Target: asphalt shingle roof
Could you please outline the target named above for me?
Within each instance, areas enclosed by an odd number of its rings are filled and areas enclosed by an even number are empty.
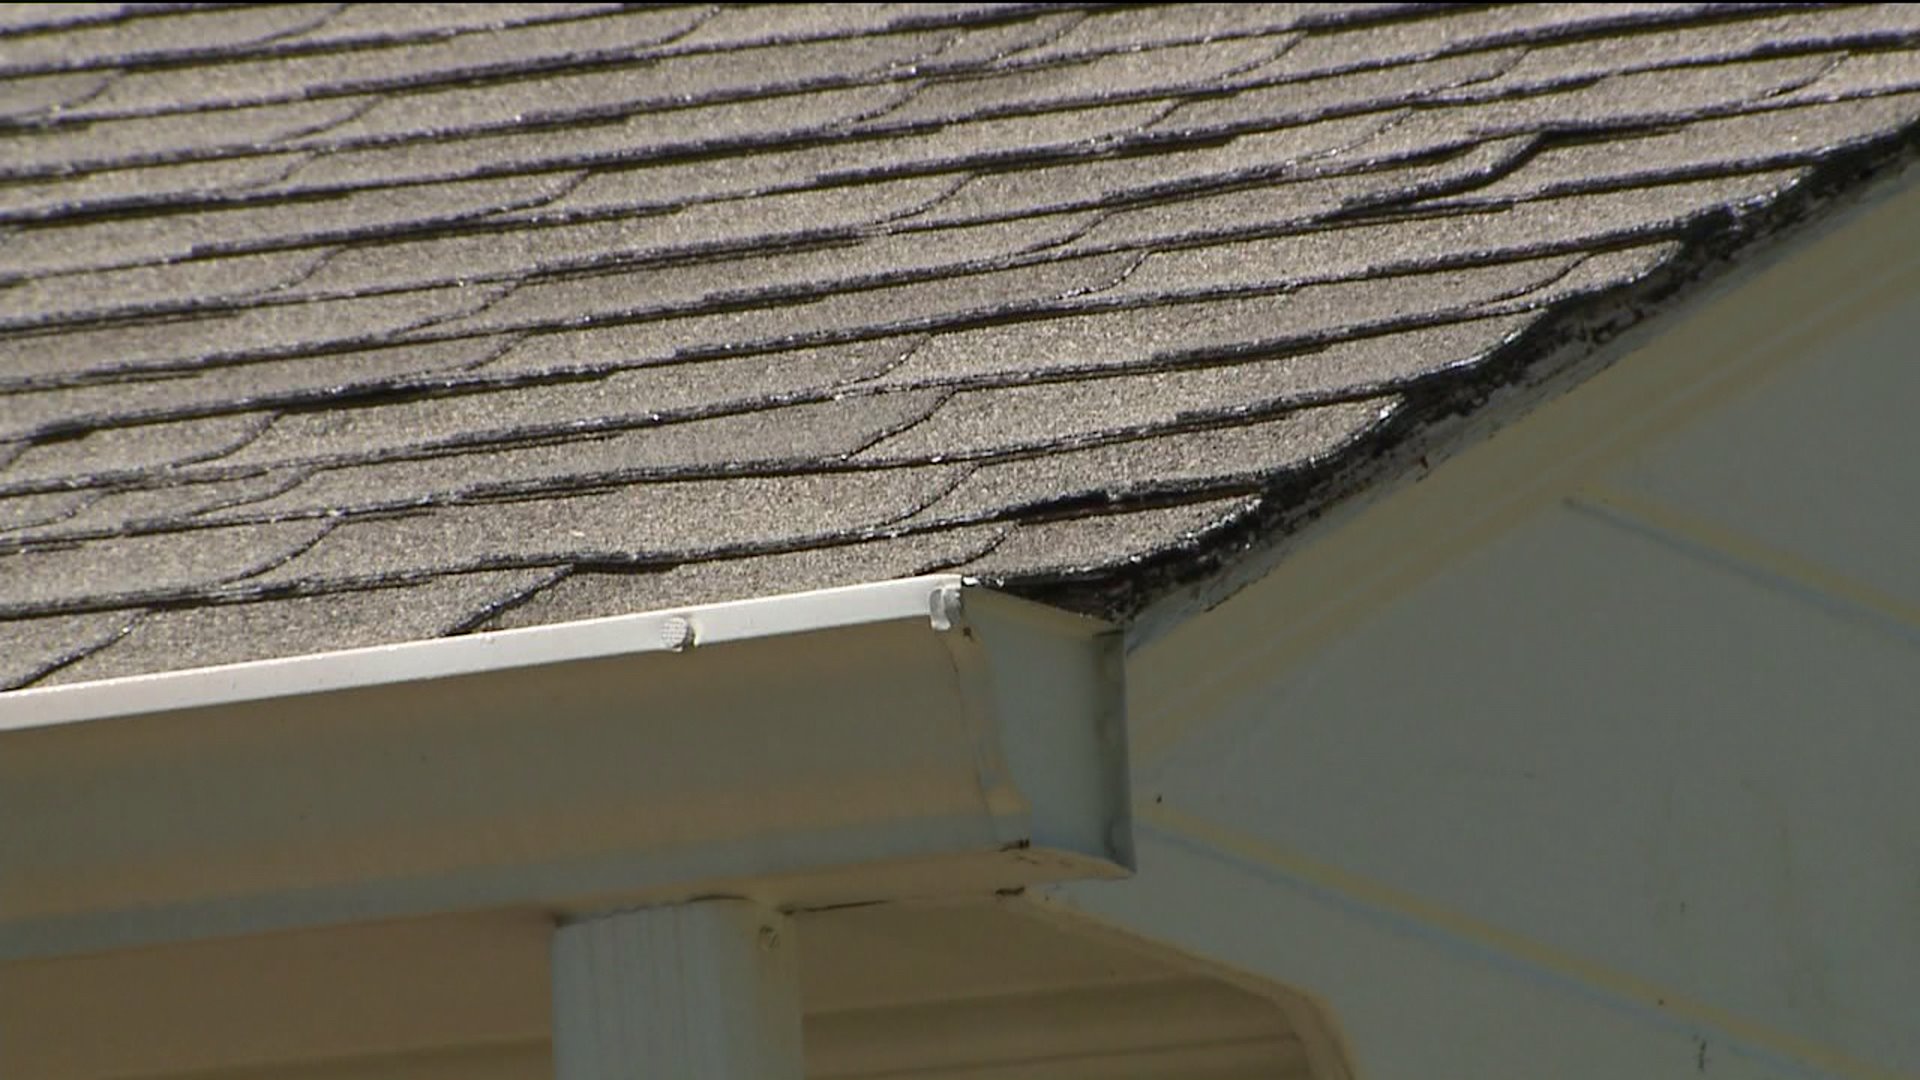
[[[1501,385],[1532,380],[1548,346],[1612,334],[1749,243],[1816,215],[1829,199],[1905,162],[1920,122],[1920,6],[1704,4],[1418,5],[373,5],[8,4],[0,22],[0,687],[69,681],[647,609],[957,568],[1083,608],[1121,615],[1350,489],[1381,449]]]

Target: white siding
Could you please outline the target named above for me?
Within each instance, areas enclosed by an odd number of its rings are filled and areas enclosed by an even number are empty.
[[[1321,996],[1344,1029],[1361,1076],[1918,1075],[1920,1067],[1920,420],[1920,192],[1908,191],[1724,297],[1582,387],[1320,537],[1229,602],[1133,656],[1141,876],[1131,883],[1066,887],[1062,901]]]

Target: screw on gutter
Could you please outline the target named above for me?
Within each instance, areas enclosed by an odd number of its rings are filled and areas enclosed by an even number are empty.
[[[693,646],[695,637],[694,628],[690,620],[682,616],[670,616],[661,626],[661,642],[664,647],[672,651],[683,651]]]
[[[762,926],[759,931],[759,940],[762,948],[769,951],[777,949],[780,944],[780,936],[777,930],[771,926]]]

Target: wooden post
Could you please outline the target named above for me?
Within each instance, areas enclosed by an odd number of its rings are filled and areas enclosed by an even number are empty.
[[[802,1080],[801,1025],[797,973],[790,919],[746,900],[722,899],[605,914],[560,926],[552,943],[553,1033],[555,1080]]]

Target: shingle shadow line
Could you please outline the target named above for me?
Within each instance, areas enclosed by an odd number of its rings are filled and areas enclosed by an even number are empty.
[[[343,291],[321,295],[262,297],[259,302],[271,306],[411,292],[459,284],[508,282],[515,286],[533,280],[662,266],[729,255],[744,255],[771,250],[766,237],[659,249],[634,256],[586,256],[582,261],[599,261],[590,268],[576,265],[538,267],[509,276],[470,275],[393,287]],[[1235,171],[1226,182],[1210,178],[1080,203],[1047,206],[1003,218],[991,216],[955,222],[906,223],[894,233],[928,232],[1097,210],[1111,213],[1179,203],[1277,183],[1305,183],[1337,176],[1385,171],[1377,167],[1354,170],[1297,170],[1269,178],[1264,171]],[[345,245],[357,239],[409,240],[503,230],[500,226],[473,228],[475,213],[400,230],[361,229],[309,234],[292,242],[206,245],[196,250],[198,257],[237,256],[312,246]],[[1153,243],[1164,246],[1282,234],[1381,202],[1383,197],[1364,196],[1348,200],[1341,207],[1267,225],[1226,230],[1196,230],[1187,235],[1158,238]],[[189,313],[228,310],[233,301],[223,300],[194,304],[154,305],[145,308],[119,309],[105,315],[55,322],[15,322],[12,328],[36,332],[49,327],[165,317]],[[1488,182],[1518,167],[1534,150],[1526,148],[1488,170],[1411,185],[1384,198],[1423,198]],[[855,241],[874,235],[875,224],[863,223],[782,236],[775,250],[784,251]],[[520,206],[533,207],[557,200],[583,182],[588,173],[576,173],[557,193],[528,196],[515,202]],[[1137,241],[1074,252],[1073,257],[1136,249]],[[1002,270],[1025,264],[1016,256],[969,265]],[[30,376],[23,380],[0,379],[0,387],[50,384]],[[835,288],[838,292],[874,287],[856,278]],[[1434,156],[1439,163],[1473,152],[1470,147]],[[755,293],[739,299],[764,302],[778,293]],[[1429,160],[1426,154],[1398,160],[1395,165]],[[91,267],[58,276],[97,272],[108,267]],[[925,205],[884,221],[924,212]],[[789,286],[799,295],[817,285]],[[951,197],[962,185],[958,185],[932,202]],[[639,311],[620,314],[639,316]]]
[[[17,538],[16,534],[29,530],[39,530],[58,526],[60,522],[70,520],[79,515],[113,492],[107,489],[83,490],[74,492],[82,496],[77,502],[48,516],[0,529],[0,545]]]
[[[641,151],[616,150],[586,155],[551,155],[414,178],[353,181],[304,188],[293,194],[318,196],[397,186],[411,186],[598,167],[641,166],[733,154],[798,149],[850,136],[883,139],[938,130],[957,118],[844,131],[830,127],[761,136],[660,146]],[[287,192],[176,193],[157,197],[123,197],[56,208],[9,213],[0,208],[0,221],[78,221],[145,208],[217,208],[284,199]],[[1380,98],[1350,101],[1331,107],[1220,123],[1203,128],[1145,132],[1124,138],[1146,144],[1195,137],[1219,139],[1401,107],[1407,103]],[[999,155],[934,161],[908,170],[886,165],[865,173],[829,174],[817,179],[866,181],[976,167]],[[1138,101],[1164,100],[1171,112],[1186,103],[1285,83],[1276,81],[1227,91],[1172,91],[1140,97]],[[159,165],[287,152],[295,148],[277,147],[195,151],[193,156],[148,163]],[[1565,84],[1526,87],[1487,97],[1488,101],[1553,93],[1579,83],[1590,84],[1603,77],[1591,77]],[[1016,109],[1005,115],[1032,115],[1125,102],[1103,99],[1024,111]],[[1689,118],[1707,118],[1745,111],[1752,102],[1695,110]],[[1444,103],[1453,107],[1477,103],[1481,99],[1459,98]],[[420,137],[444,140],[449,133],[420,133]],[[485,137],[485,132],[462,132],[452,137]],[[138,163],[120,161],[111,168],[139,167]],[[1060,152],[1032,158],[1037,165]],[[984,112],[965,119],[994,119]],[[316,153],[352,148],[313,148]],[[790,190],[820,186],[810,181]],[[1491,74],[1463,85],[1498,78]],[[585,214],[563,220],[589,220]],[[1874,91],[1864,90],[1856,96],[1870,96]],[[601,122],[618,122],[624,115]]]
[[[324,183],[290,190],[260,191],[254,189],[279,182],[272,179],[247,184],[246,188],[105,197],[48,208],[9,210],[0,205],[0,223],[74,223],[111,218],[142,210],[208,211],[380,190],[593,168],[620,171],[660,164],[735,156],[735,150],[777,153],[850,139],[879,143],[894,136],[888,133],[841,131],[830,125],[817,130],[803,130],[767,137],[766,142],[718,141],[663,147],[659,153],[614,150],[572,155],[549,155],[441,173]],[[1001,148],[924,162],[886,163],[854,170],[830,170],[797,182],[755,189],[750,196],[879,182],[908,176],[933,175],[1004,163],[1009,165],[1063,163],[1079,159],[1077,147],[1056,144],[1042,147]],[[608,210],[542,216],[530,220],[545,222],[583,221],[647,211],[676,209],[692,203],[680,201],[655,204],[639,203]],[[245,150],[233,156],[266,156],[300,152],[285,149]],[[1162,132],[1141,136],[1147,141],[1177,141],[1187,134]],[[1084,145],[1099,148],[1111,140],[1090,140]],[[740,196],[731,194],[698,202],[721,201]],[[948,125],[931,122],[920,127],[931,130]],[[288,176],[307,163],[289,165]],[[1162,115],[1178,105],[1171,101]]]
[[[500,616],[530,601],[540,594],[569,577],[573,571],[573,567],[562,565],[554,568],[548,576],[530,585],[509,591],[481,605],[446,629],[442,636],[456,636],[474,632]]]
[[[204,507],[183,518],[134,520],[114,526],[29,537],[0,537],[0,554],[120,537],[199,531],[300,520],[327,519],[343,523],[409,515],[434,509],[610,492],[643,485],[884,472],[954,464],[976,467],[1043,458],[1051,455],[1242,426],[1326,406],[1362,402],[1413,390],[1479,361],[1474,357],[1435,372],[1410,378],[1357,382],[1214,409],[1187,410],[1171,418],[1079,434],[947,453],[860,460],[859,455],[889,437],[926,421],[940,406],[921,417],[893,425],[848,451],[831,456],[721,463],[705,466],[672,465],[602,469],[558,478],[481,482],[459,489],[349,505],[316,507],[265,514],[238,513],[209,518],[221,507]],[[294,492],[303,482],[333,469],[455,457],[486,450],[564,445],[573,439],[525,428],[489,444],[446,444],[397,452],[392,455],[296,462],[253,469],[252,476],[283,468],[298,473],[273,491],[233,500],[236,507]],[[162,486],[243,478],[200,474]]]
[[[972,11],[907,11],[880,25],[709,42],[675,48],[721,10],[717,4],[693,24],[647,46],[639,58],[658,59],[750,48],[818,43],[942,29],[975,29],[1031,20],[1039,16],[1064,13],[1086,16],[1130,6],[1118,3],[1026,4],[995,5]],[[244,60],[357,51],[435,42],[498,29],[491,27],[451,31],[438,27],[397,34],[373,34],[311,42],[291,42],[282,39],[317,27],[296,27],[249,43],[136,54],[106,55],[77,64],[32,71],[75,71],[102,68],[161,68],[208,61]],[[1220,39],[1260,36],[1288,30],[1330,29],[1417,19],[1427,15],[1420,5],[1403,5],[1372,11],[1305,12],[1287,26],[1218,35]],[[507,23],[508,29],[582,22],[605,18],[618,12],[593,11]],[[79,26],[175,12],[158,11],[122,12],[109,19],[78,21],[26,33],[55,32]],[[1050,43],[1045,39],[973,64],[984,64]],[[1168,39],[1154,43],[1161,47],[1200,43],[1200,39]],[[1065,60],[1112,54],[1115,49],[1052,59]],[[28,73],[23,65],[0,73]],[[196,10],[192,5],[176,5],[180,13]],[[243,5],[208,4],[205,8]]]
[[[53,657],[31,669],[25,676],[0,684],[0,692],[26,687],[55,672],[94,655],[119,642],[130,634],[148,614],[145,610],[135,610],[112,632]]]
[[[1312,286],[1467,269],[1560,254],[1604,253],[1694,231],[1716,216],[1710,212],[1679,228],[1667,224],[1633,227],[1519,249],[1480,250],[1414,262],[1368,266],[1350,276],[1323,279],[1301,278],[1262,284],[1111,298],[1088,292],[1072,302],[1044,301],[1010,305],[911,324],[878,324],[827,331],[807,337],[732,342],[709,349],[688,349],[673,357],[634,363],[560,366],[510,375],[488,374],[482,366],[473,374],[434,373],[186,407],[90,414],[53,421],[24,434],[30,438],[68,437],[107,426],[160,422],[271,408],[283,410],[326,408],[348,403],[470,393],[600,379],[623,372],[922,333],[946,332],[1152,306],[1285,295]],[[1253,350],[1311,347],[1458,320],[1463,312],[1438,312],[1346,328],[1334,336],[1304,335],[1190,358],[1196,364],[1214,357],[1227,361]],[[520,338],[577,327],[534,326],[408,340],[417,343],[511,334]],[[222,358],[179,369],[140,368],[128,373],[195,372],[284,357],[276,356]],[[108,372],[91,379],[37,382],[0,388],[33,391],[102,384],[116,373]],[[1086,369],[1060,368],[1002,385],[1080,377],[1121,369],[1106,366]],[[728,308],[699,308],[603,322],[602,326],[642,323],[661,318],[714,313]],[[289,357],[320,355],[389,344],[385,340],[288,352]],[[927,389],[978,385],[971,379],[957,378],[902,384],[888,389]],[[795,404],[812,398],[802,397],[755,399],[762,406]],[[654,414],[678,420],[704,418],[677,412]],[[1129,249],[1073,257],[1098,258]]]
[[[804,95],[821,91],[898,84],[915,88],[902,99],[878,110],[868,124],[907,104],[929,80],[940,78],[906,66],[855,76],[830,75],[790,84],[771,84],[694,96],[666,94],[658,98],[530,115],[451,128],[425,129],[320,142],[293,142],[304,137],[296,133],[281,137],[268,146],[212,147],[177,153],[60,163],[5,171],[0,178],[17,179],[154,165],[165,165],[257,155],[270,150],[311,150],[331,152],[504,133],[616,123],[654,112]],[[968,119],[1040,114],[1101,105],[1193,96],[1207,92],[1205,88],[1189,86],[1064,97],[1044,101],[982,107],[969,114]],[[730,140],[720,139],[679,149],[673,156],[710,153],[729,146],[748,148],[765,144],[765,136]],[[860,129],[889,135],[912,131],[938,129],[956,117],[889,125],[883,123]],[[358,116],[378,104],[403,98],[370,94],[370,100],[354,113]],[[1095,62],[1098,57],[1036,66],[1070,66]],[[1274,59],[1269,57],[1233,70],[1249,70]],[[835,135],[831,127],[816,137],[827,140]],[[1233,71],[1215,78],[1232,79]],[[1118,48],[1101,56],[1122,54]]]
[[[109,69],[148,69],[176,67],[208,62],[262,60],[284,57],[360,51],[413,44],[430,44],[450,37],[530,26],[583,21],[603,17],[610,12],[598,11],[538,19],[528,19],[447,34],[445,28],[431,28],[398,34],[373,35],[307,42],[284,41],[290,35],[310,33],[340,14],[337,10],[308,25],[294,27],[253,41],[231,45],[189,46],[163,50],[101,54],[60,63],[0,65],[0,77],[62,73]],[[244,4],[180,5],[176,12],[133,12],[129,18],[188,13],[204,9],[255,6]],[[40,32],[59,33],[65,28],[55,28]],[[336,10],[347,4],[334,4]]]
[[[710,53],[870,39],[945,29],[971,30],[1029,20],[1034,16],[1055,13],[1051,5],[1023,5],[1028,11],[1001,10],[949,18],[908,17],[881,28],[850,28],[842,32],[703,44],[677,49],[672,44],[692,35],[724,9],[716,4],[690,24],[656,42],[639,47],[621,46],[586,50],[572,49],[493,63],[484,62],[384,77],[372,76],[231,99],[190,108],[138,107],[49,118],[49,126],[111,120],[141,119],[228,108],[245,108],[358,95],[427,92],[458,87],[498,85],[570,71],[608,70]],[[429,47],[475,34],[494,32],[495,27],[445,33],[431,32],[393,37],[326,42],[295,50],[196,52],[129,63],[107,63],[100,67],[69,67],[61,70],[163,70],[207,63],[253,62],[285,56],[372,52],[418,45]],[[898,65],[910,72],[965,70],[994,62],[977,60],[955,65],[940,65],[937,54]],[[621,12],[595,12],[566,18],[516,24],[515,29],[607,18]],[[714,99],[660,99],[659,107],[705,104]],[[7,68],[0,76],[27,73]],[[780,84],[762,84],[776,93]],[[1083,9],[1114,5],[1077,5]]]
[[[31,24],[0,30],[0,41],[11,38],[128,21],[139,17],[205,9],[219,9],[246,6],[242,3],[209,2],[204,4],[184,3],[131,3],[84,8],[79,5],[61,5],[61,17],[56,21]]]
[[[1487,183],[1523,166],[1544,146],[1674,126],[1670,121],[1658,123],[1629,122],[1606,125],[1548,125],[1532,132],[1517,131],[1495,136],[1461,136],[1449,143],[1353,161],[1318,162],[1314,160],[1259,166],[999,214],[985,214],[952,221],[901,224],[902,231],[964,227],[1096,209],[1126,210],[1181,201],[1266,184],[1292,184],[1441,163],[1470,153],[1490,140],[1532,138],[1539,140],[1483,174],[1435,179],[1428,195],[1451,185]],[[670,214],[692,203],[629,207],[505,220],[497,215],[532,209],[559,200],[593,174],[579,170],[559,193],[530,195],[498,210],[478,211],[401,226],[365,227],[199,246],[190,259],[234,256],[366,240],[414,240],[523,230],[551,224],[614,220],[643,211]],[[631,267],[758,249],[746,240],[659,250],[631,256],[582,256],[571,264],[539,267],[518,277],[587,272],[612,266]],[[793,245],[859,237],[863,231],[858,226],[782,238]],[[196,307],[191,305],[128,311],[125,318],[177,310],[217,309],[223,300]],[[1605,190],[1612,186],[1643,186],[1649,177],[1601,182],[1572,191]],[[1092,162],[1116,155],[1114,146],[1074,159]],[[712,202],[740,201],[779,191],[770,190],[749,195],[732,195]],[[69,275],[121,267],[116,263],[63,273]],[[1355,199],[1356,208],[1394,195]],[[405,291],[429,286],[414,282],[391,291]],[[1796,152],[1816,157],[1825,151],[1813,147]],[[287,297],[284,303],[334,297]],[[802,191],[848,186],[838,181]],[[159,265],[157,258],[124,265]],[[340,296],[369,295],[386,290],[368,290]],[[856,184],[885,182],[884,178],[851,181]],[[1807,103],[1794,101],[1777,107],[1797,108]],[[1772,109],[1754,109],[1733,114],[1761,113]],[[1040,160],[1025,167],[1049,167]]]
[[[1023,519],[1014,510],[999,510],[910,526],[899,523],[925,507],[905,511],[887,523],[854,530],[829,531],[771,541],[738,543],[680,550],[621,553],[584,549],[573,553],[549,551],[528,555],[486,556],[445,563],[433,568],[326,578],[295,578],[266,585],[248,584],[244,578],[216,585],[142,590],[67,598],[35,604],[0,603],[0,619],[113,610],[134,606],[160,608],[200,606],[319,595],[420,583],[448,575],[489,571],[540,569],[562,564],[576,571],[624,571],[665,570],[682,564],[780,554],[936,533],[970,525],[1018,523]],[[1086,506],[1071,498],[1027,505],[1028,513],[1084,513],[1096,505],[1114,513],[1176,505],[1233,495],[1257,493],[1259,484],[1242,480],[1224,483],[1188,482],[1139,485],[1116,498],[1095,497]],[[248,573],[248,578],[266,572],[270,567]],[[284,566],[294,555],[277,562]]]
[[[1327,73],[1313,73],[1312,77],[1327,77]],[[1476,48],[1484,48],[1484,44],[1480,44],[1480,46],[1476,46]],[[1532,92],[1538,92],[1538,88],[1532,88]],[[1520,92],[1529,92],[1523,88],[1524,89]]]
[[[510,82],[559,70],[588,71],[739,49],[822,43],[951,29],[970,30],[1024,21],[1070,8],[1081,15],[1126,5],[1103,4],[1062,5],[1025,4],[989,11],[897,17],[882,27],[856,27],[836,32],[710,43],[677,49],[671,44],[692,35],[719,10],[708,11],[699,21],[640,51],[625,47],[595,52],[574,51],[495,65],[478,65],[414,75],[314,87],[217,104],[211,108],[243,108],[364,94],[378,94]],[[906,78],[1013,72],[1082,64],[1136,50],[1122,46],[1005,65],[1004,60],[1048,43],[1069,31],[1069,25],[1040,40],[985,59],[943,65],[939,55],[959,39],[945,41],[934,53],[895,64],[872,77],[857,78],[843,85],[876,85],[898,74]],[[245,61],[292,55],[365,51],[414,44],[432,45],[449,38],[445,33],[423,31],[416,34],[336,41],[263,49],[223,47],[211,51],[183,50],[177,55],[160,55],[129,63],[120,57],[101,62],[101,69],[147,69],[180,66],[198,61]],[[826,88],[826,82],[770,84],[743,89],[743,99],[720,95],[697,97],[671,96],[643,103],[644,108],[677,108]],[[59,118],[54,121],[79,124],[111,119],[139,119],[194,110],[137,109]],[[1278,27],[1217,35],[1205,41],[1280,35],[1296,31]],[[606,17],[614,13],[596,12],[573,17],[530,21],[516,26],[551,25]],[[1309,14],[1296,21],[1299,27],[1342,24],[1343,20]],[[1201,43],[1198,38],[1154,41],[1151,48],[1172,48]],[[270,41],[312,30],[310,25],[278,32]],[[594,113],[561,113],[562,119],[590,119]],[[1271,62],[1272,56],[1245,64],[1243,70]],[[482,31],[465,29],[450,35],[455,38]],[[57,70],[92,70],[92,66],[66,66]],[[0,74],[23,74],[26,69],[4,69]]]

